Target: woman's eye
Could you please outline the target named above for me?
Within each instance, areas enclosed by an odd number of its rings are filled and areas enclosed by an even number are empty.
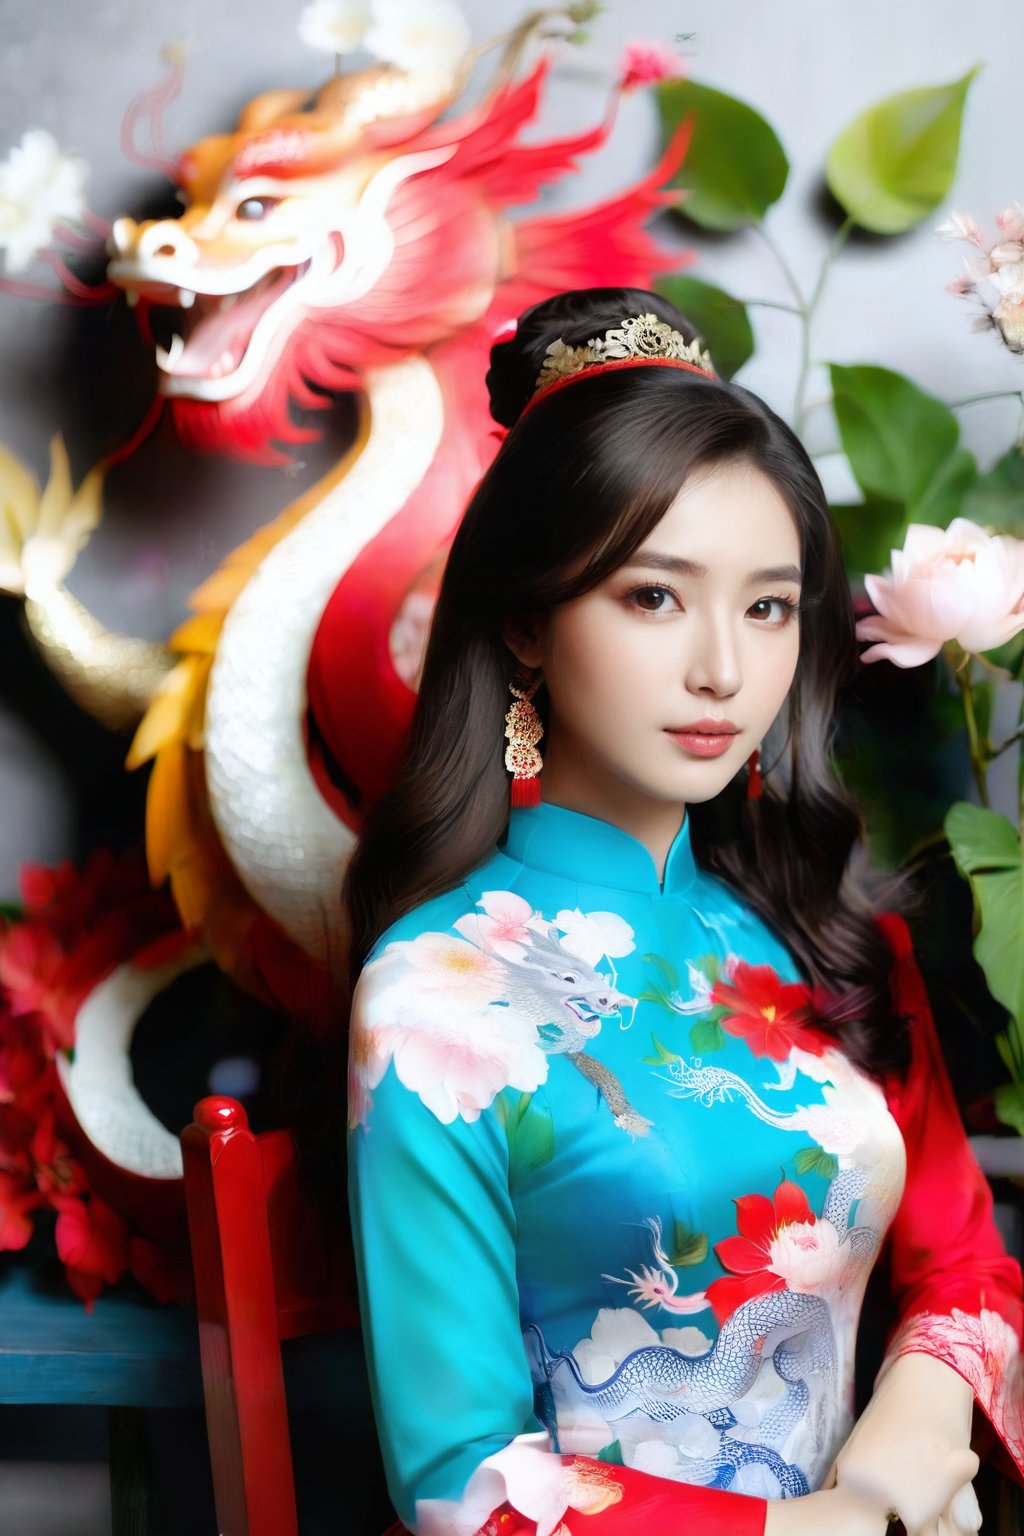
[[[770,624],[780,626],[788,621],[796,610],[796,605],[791,599],[782,597],[766,597],[756,601],[751,607],[749,611],[753,616]]]
[[[636,589],[629,594],[630,599],[637,607],[646,612],[657,612],[664,611],[669,605],[673,598],[673,594],[668,589],[655,586],[651,586]]]

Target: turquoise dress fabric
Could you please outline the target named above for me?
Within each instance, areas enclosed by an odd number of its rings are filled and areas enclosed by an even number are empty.
[[[350,1067],[350,1200],[370,1375],[390,1490],[401,1520],[424,1536],[471,1536],[502,1503],[535,1513],[536,1531],[556,1530],[567,1499],[562,1472],[567,1454],[671,1480],[683,1513],[686,1488],[717,1489],[762,1500],[798,1496],[818,1487],[852,1424],[855,1337],[865,1284],[905,1185],[904,1144],[881,1088],[803,1021],[804,981],[784,945],[726,884],[696,866],[685,819],[669,853],[662,883],[647,849],[617,826],[547,803],[512,813],[506,843],[457,888],[416,908],[381,937],[359,981],[353,1009]]]

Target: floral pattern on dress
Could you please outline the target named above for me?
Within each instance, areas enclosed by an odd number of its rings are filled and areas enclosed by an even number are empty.
[[[1019,1467],[1024,1465],[1024,1363],[1015,1329],[1001,1314],[983,1307],[977,1314],[953,1306],[950,1313],[918,1312],[906,1318],[892,1339],[876,1381],[876,1386],[896,1359],[910,1352],[923,1352],[945,1361],[971,1385],[977,1400]]]
[[[488,891],[477,901],[477,909],[454,922],[455,934],[427,931],[410,940],[393,940],[365,967],[355,994],[350,1029],[349,1126],[366,1125],[374,1092],[392,1061],[399,1079],[444,1123],[476,1120],[504,1087],[532,1093],[547,1079],[550,1054],[567,1054],[596,1082],[623,1127],[641,1135],[651,1123],[632,1114],[613,1078],[583,1054],[585,1045],[599,1034],[603,1019],[635,1011],[637,1000],[618,990],[614,975],[596,969],[599,958],[622,958],[634,948],[633,928],[614,912],[562,910],[550,921],[512,891]]]

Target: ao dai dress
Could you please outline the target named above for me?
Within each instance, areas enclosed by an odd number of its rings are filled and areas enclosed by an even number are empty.
[[[894,952],[894,1007],[910,1018],[914,1062],[906,1079],[877,1083],[805,1022],[803,978],[783,944],[726,884],[696,866],[685,819],[669,853],[662,883],[644,845],[613,825],[552,804],[512,812],[506,843],[459,886],[412,911],[380,938],[354,995],[350,1063],[350,1201],[370,1377],[391,1496],[403,1523],[418,1536],[690,1533],[694,1536],[760,1536],[769,1499],[794,1498],[818,1488],[853,1424],[854,1351],[864,1287],[881,1251],[888,1250],[896,1317],[884,1365],[909,1348],[939,1355],[964,1375],[1013,1461],[1024,1467],[1020,1372],[1021,1274],[993,1227],[990,1192],[965,1139],[903,923],[881,917]]]

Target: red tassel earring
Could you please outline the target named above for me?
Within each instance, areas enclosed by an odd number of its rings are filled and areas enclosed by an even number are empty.
[[[537,806],[541,801],[541,789],[539,775],[543,762],[536,745],[545,733],[540,718],[531,700],[541,680],[539,673],[532,681],[521,675],[510,682],[509,687],[514,699],[505,717],[505,735],[509,743],[505,752],[505,766],[513,775],[511,783],[511,805],[515,808]]]
[[[756,748],[748,760],[749,778],[748,777],[747,796],[748,800],[755,800],[762,797],[763,789],[763,778],[760,763],[760,748]]]

